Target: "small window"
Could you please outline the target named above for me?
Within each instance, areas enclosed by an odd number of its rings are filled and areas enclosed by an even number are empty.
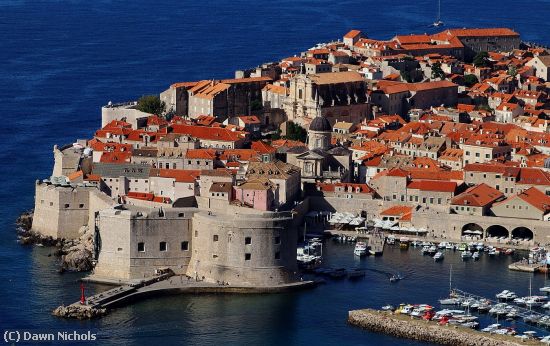
[[[183,213],[178,213],[178,217],[183,217],[186,215]]]
[[[138,248],[138,252],[145,252],[144,244],[143,242],[139,242],[137,248]]]
[[[121,248],[117,248],[117,251],[122,251],[124,249]]]
[[[218,235],[213,235],[213,241],[216,242],[218,241]]]
[[[79,204],[79,208],[82,208],[80,209],[84,208],[84,204]]]
[[[41,200],[41,204],[44,204],[44,200]]]
[[[188,251],[189,249],[189,242],[187,241],[182,241],[181,244],[181,250],[184,251]]]
[[[198,237],[198,231],[195,231],[195,237]]]
[[[251,237],[245,237],[245,245],[247,245],[251,244]]]
[[[275,259],[278,259],[276,260],[280,259],[280,252],[278,251],[276,252],[275,253]]]
[[[64,206],[65,208],[69,208],[70,205],[69,204],[65,204]]]
[[[52,206],[53,206],[53,202],[50,202],[49,205]]]
[[[249,253],[245,253],[245,260],[248,261],[251,259],[251,254]]]
[[[159,245],[159,250],[163,252],[167,251],[167,243],[165,242],[160,242]]]
[[[274,239],[274,243],[276,244],[280,244],[281,243],[280,236],[276,236]]]
[[[216,254],[212,254],[212,258],[215,258],[213,259],[218,258],[218,255]]]

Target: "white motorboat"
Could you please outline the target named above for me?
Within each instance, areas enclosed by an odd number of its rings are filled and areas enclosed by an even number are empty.
[[[469,251],[463,251],[461,254],[461,256],[462,260],[466,260],[472,257],[472,253]]]
[[[480,253],[477,251],[473,253],[472,258],[477,261],[478,260],[480,259]]]
[[[429,252],[430,247],[426,245],[422,247],[421,252],[423,255],[427,255]]]
[[[431,245],[433,246],[430,246],[428,250],[428,254],[433,255],[437,252],[437,247],[435,245]]]
[[[367,244],[364,242],[357,242],[355,246],[354,253],[356,255],[362,257],[360,256],[365,256],[367,253]]]
[[[496,298],[502,300],[512,300],[518,298],[514,291],[504,290],[503,291],[497,294],[496,293]]]
[[[448,243],[446,242],[442,242],[440,243],[436,246],[440,249],[445,249],[447,247]]]
[[[457,305],[461,304],[462,300],[458,298],[448,298],[444,299],[440,299],[439,301],[441,305]]]
[[[500,324],[497,323],[493,324],[492,324],[480,330],[483,332],[491,332],[500,328],[501,326]]]
[[[538,290],[545,293],[550,293],[550,286],[545,286],[541,288]]]
[[[440,251],[436,253],[433,258],[435,262],[436,261],[439,261],[444,259],[444,255],[442,251],[441,253]]]

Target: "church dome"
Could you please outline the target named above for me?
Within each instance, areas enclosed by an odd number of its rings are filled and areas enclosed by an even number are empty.
[[[309,127],[310,132],[311,131],[326,132],[331,132],[332,130],[332,126],[331,126],[329,121],[324,117],[316,116],[312,121]]]

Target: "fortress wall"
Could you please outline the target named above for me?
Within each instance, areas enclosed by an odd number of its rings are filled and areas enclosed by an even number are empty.
[[[200,212],[194,215],[193,224],[193,253],[187,274],[193,277],[197,276],[211,282],[222,281],[232,284],[240,284],[261,286],[274,285],[292,281],[292,274],[296,269],[296,249],[297,233],[295,229],[289,226],[292,218],[274,218],[240,214],[236,216],[225,214],[208,214],[204,212]],[[246,244],[246,238],[250,238],[250,244]]]
[[[74,239],[79,237],[79,228],[87,224],[88,220],[89,196],[89,192],[94,187],[82,187],[60,186],[44,183],[37,183],[35,186],[35,205],[32,229],[44,236],[50,236],[54,238]]]
[[[99,216],[99,228],[101,243],[100,253],[94,274],[98,276],[116,279],[139,279],[153,276],[156,268],[170,267],[177,274],[185,274],[192,253],[191,220],[196,209],[192,208],[177,208],[165,211],[163,215],[159,215],[159,210],[131,207],[130,210],[123,210],[111,209],[100,211]],[[161,242],[166,242],[166,250],[162,251],[160,247]],[[137,243],[144,243],[143,251],[139,251]],[[189,243],[187,249],[183,249],[181,244],[185,241]]]

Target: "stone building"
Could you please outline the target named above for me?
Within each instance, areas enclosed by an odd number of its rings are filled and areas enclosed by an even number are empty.
[[[336,120],[358,123],[370,115],[366,81],[359,73],[352,71],[324,73],[307,75],[301,74],[294,76],[290,81],[289,94],[283,104],[283,108],[289,120],[304,126],[310,123],[314,117],[319,116],[327,118],[332,125]]]
[[[79,237],[79,229],[83,226],[87,225],[89,216],[89,194],[91,190],[96,190],[96,187],[70,185],[66,183],[61,184],[37,181],[35,185],[35,203],[32,228],[35,231],[45,236],[50,236],[54,238],[74,239]]]
[[[177,274],[185,274],[187,270],[193,248],[192,241],[192,218],[197,208],[168,208],[164,209],[146,208],[124,205],[100,211],[96,220],[98,236],[100,240],[98,261],[93,273],[96,278],[115,279],[122,280],[141,279],[154,276],[156,269],[169,267]]]
[[[531,67],[535,69],[535,75],[539,78],[543,79],[544,81],[549,82],[550,80],[550,55],[538,55],[524,65]]]
[[[209,282],[223,282],[233,285],[273,286],[294,281],[293,273],[296,269],[296,254],[297,232],[292,225],[292,216],[290,212],[258,212],[253,209],[233,207],[225,212],[221,211],[201,212],[195,214],[193,218],[193,244],[192,257],[187,272],[189,276],[205,280]]]

